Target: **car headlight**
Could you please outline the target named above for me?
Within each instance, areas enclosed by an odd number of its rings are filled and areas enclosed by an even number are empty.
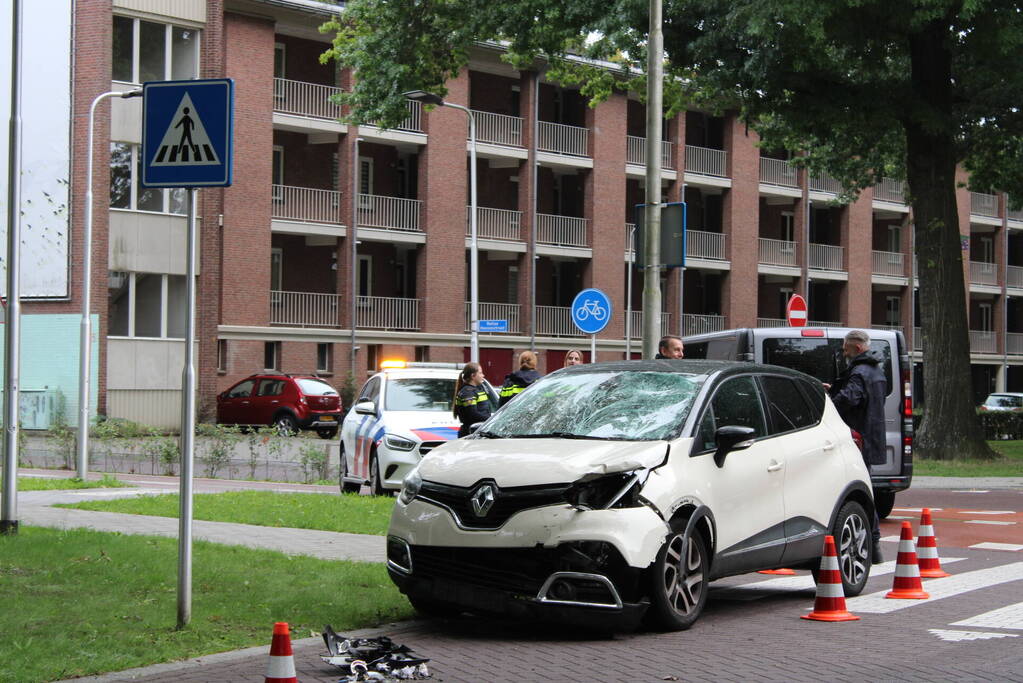
[[[416,470],[412,470],[404,479],[401,491],[399,495],[399,501],[404,505],[408,505],[418,494],[422,486],[422,479]]]
[[[639,496],[641,486],[639,472],[623,472],[575,482],[566,493],[566,498],[570,504],[577,508],[584,510],[635,507],[640,505]]]
[[[398,451],[411,451],[417,446],[416,442],[403,437],[388,434],[385,438],[385,443],[390,449]]]

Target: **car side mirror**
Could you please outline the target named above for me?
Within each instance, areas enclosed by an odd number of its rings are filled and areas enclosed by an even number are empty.
[[[363,401],[355,404],[355,410],[356,414],[365,415],[376,415],[376,407],[374,401]]]
[[[755,430],[749,427],[734,425],[726,425],[717,429],[715,433],[715,443],[717,449],[714,454],[714,462],[720,469],[724,464],[725,456],[731,451],[747,449],[752,444],[752,440],[755,435]]]

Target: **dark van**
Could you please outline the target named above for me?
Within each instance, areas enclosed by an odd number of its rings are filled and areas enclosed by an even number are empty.
[[[803,372],[831,385],[846,365],[842,352],[843,337],[853,328],[827,327],[774,327],[770,328],[740,328],[684,337],[685,359],[738,360],[783,366]],[[893,507],[896,492],[909,488],[912,477],[912,445],[913,439],[912,402],[910,378],[911,364],[904,336],[901,331],[867,329],[871,341],[870,352],[881,360],[887,383],[885,406],[886,438],[886,462],[882,465],[870,466],[876,508],[880,517],[886,517]]]

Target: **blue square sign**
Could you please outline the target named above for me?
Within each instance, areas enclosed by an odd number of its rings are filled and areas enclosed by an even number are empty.
[[[142,185],[146,187],[196,187],[231,186],[232,180],[234,82],[230,79],[195,80],[147,82],[143,84]]]

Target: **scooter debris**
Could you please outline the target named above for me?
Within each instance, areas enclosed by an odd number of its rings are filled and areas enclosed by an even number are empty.
[[[345,675],[339,683],[346,683],[360,681],[381,681],[422,680],[431,678],[427,665],[430,660],[415,653],[408,646],[394,644],[390,638],[385,636],[374,638],[349,638],[337,634],[330,625],[326,625],[322,634],[329,655],[320,657],[327,663],[342,668]]]

